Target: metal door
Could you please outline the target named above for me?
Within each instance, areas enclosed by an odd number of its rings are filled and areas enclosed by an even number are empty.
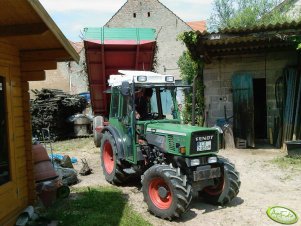
[[[253,77],[249,74],[245,73],[243,74],[237,74],[233,75],[232,79],[233,97],[233,111],[234,133],[235,137],[247,140],[247,145],[255,148],[254,127],[254,110],[253,87]]]

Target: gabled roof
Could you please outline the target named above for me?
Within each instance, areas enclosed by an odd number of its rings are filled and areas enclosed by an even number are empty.
[[[169,11],[178,19],[188,26],[189,28],[190,26],[178,16],[171,10],[158,0],[152,0],[157,2]],[[122,10],[129,1],[130,1],[132,0],[127,0],[123,5],[110,19],[104,26],[107,26],[108,23]],[[146,0],[145,2],[147,2]]]
[[[206,21],[204,20],[200,21],[194,21],[186,22],[194,31],[198,31],[203,32],[206,30]]]
[[[79,61],[79,56],[75,50],[38,0],[1,0],[0,15],[0,41],[4,41],[17,47],[21,53],[21,55],[27,59],[34,60],[34,56],[36,56],[35,60],[42,60],[37,56],[43,55],[44,60],[55,61],[72,60]]]

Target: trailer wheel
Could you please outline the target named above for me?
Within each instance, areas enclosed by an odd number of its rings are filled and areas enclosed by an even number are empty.
[[[192,198],[192,194],[191,185],[187,184],[186,180],[179,170],[166,165],[154,165],[146,171],[142,177],[142,188],[145,202],[147,203],[149,211],[160,218],[167,219],[171,220],[171,219],[180,217],[182,213],[184,213],[188,207],[190,203]]]
[[[228,159],[221,157],[218,158],[224,163],[223,174],[221,178],[219,178],[215,179],[215,185],[213,186],[207,187],[202,190],[199,194],[204,198],[205,202],[216,205],[220,205],[222,206],[227,204],[235,198],[239,192],[240,184],[241,184],[240,180],[239,175],[235,168],[235,165],[228,160]]]
[[[96,131],[95,128],[98,127],[103,127],[103,124],[104,120],[102,116],[97,116],[93,118],[93,131],[94,143],[96,147],[100,147],[102,137],[102,133]]]
[[[117,149],[115,141],[113,137],[110,132],[105,132],[102,137],[101,144],[101,161],[103,172],[105,176],[105,178],[109,183],[116,184],[120,184],[124,182],[127,178],[127,174],[123,172],[120,162],[117,157]]]

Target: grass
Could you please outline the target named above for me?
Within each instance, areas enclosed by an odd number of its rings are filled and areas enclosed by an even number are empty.
[[[301,156],[289,157],[291,156],[286,156],[284,157],[278,157],[272,160],[272,164],[273,163],[277,165],[281,168],[284,169],[288,168],[297,169],[297,170],[301,169]]]
[[[139,225],[147,226],[151,224],[145,220],[137,213],[133,209],[127,202],[125,195],[117,188],[106,187],[90,188],[89,187],[75,190],[71,197],[68,199],[58,201],[55,205],[48,209],[44,216],[46,219],[57,220],[59,221],[59,225],[69,226],[100,226],[98,225],[107,226],[141,226]]]

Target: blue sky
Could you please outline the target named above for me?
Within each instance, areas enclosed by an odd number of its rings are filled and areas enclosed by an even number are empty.
[[[103,26],[126,1],[127,0],[39,0],[63,32],[67,38],[73,41],[80,41],[80,32],[84,27],[99,26]],[[185,21],[204,20],[209,18],[213,0],[161,0],[162,3],[170,9],[182,19]]]

